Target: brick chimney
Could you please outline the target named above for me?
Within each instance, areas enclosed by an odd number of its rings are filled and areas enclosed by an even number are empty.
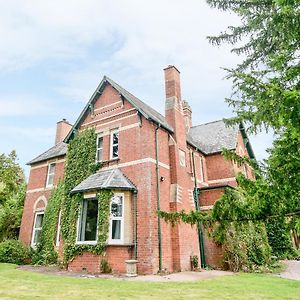
[[[185,122],[186,132],[190,131],[189,130],[192,126],[192,111],[190,106],[187,101],[183,101],[183,110]]]
[[[174,134],[173,136],[176,141],[181,144],[181,148],[186,146],[186,138],[185,121],[183,111],[183,103],[181,97],[180,74],[179,70],[174,66],[171,65],[164,69],[165,77],[165,90],[166,94],[165,111],[165,116],[168,123],[172,126],[174,130]]]
[[[61,142],[62,142],[69,132],[71,130],[72,126],[66,119],[62,119],[62,120],[57,122],[56,133],[55,141],[55,145]]]

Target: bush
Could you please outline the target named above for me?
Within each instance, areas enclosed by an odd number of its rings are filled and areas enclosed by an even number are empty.
[[[7,263],[12,263],[20,265],[21,264],[25,264],[30,262],[30,254],[29,248],[23,245],[20,241],[16,240],[6,240],[1,243],[0,244],[0,262]]]

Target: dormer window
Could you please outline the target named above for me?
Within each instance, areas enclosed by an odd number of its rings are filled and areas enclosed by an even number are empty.
[[[119,133],[118,129],[111,131],[110,140],[110,159],[115,159],[119,157]]]
[[[103,138],[102,136],[98,136],[97,139],[97,144],[96,159],[97,162],[101,162],[103,159]]]
[[[48,165],[48,170],[46,184],[47,187],[52,187],[54,182],[55,165],[55,164],[56,163],[52,163]]]

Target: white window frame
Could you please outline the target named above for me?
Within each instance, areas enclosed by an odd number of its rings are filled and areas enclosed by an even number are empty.
[[[199,156],[199,161],[200,159],[199,164],[200,170],[200,174],[201,178],[200,176],[200,182],[204,182],[204,177],[203,164],[203,160],[202,156]]]
[[[58,219],[57,233],[56,236],[56,247],[59,247],[60,243],[60,239],[61,223],[61,218],[62,212],[60,209]]]
[[[54,163],[50,163],[48,166],[47,176],[46,183],[46,187],[52,187],[54,184],[54,180],[55,172],[56,164]],[[55,166],[53,168],[53,173],[50,173],[51,166]],[[52,176],[52,183],[49,183],[50,176]]]
[[[103,160],[103,136],[104,135],[100,134],[97,136],[96,145],[96,162],[102,162]],[[102,151],[102,156],[100,161],[98,158],[98,151],[101,149]],[[102,139],[102,148],[101,148],[98,147],[98,143],[99,139]]]
[[[34,239],[36,230],[37,230],[41,231],[42,229],[42,227],[36,228],[35,228],[38,214],[39,215],[44,215],[44,210],[40,210],[42,211],[36,211],[35,213],[35,217],[33,227],[32,233],[31,244],[32,248],[36,248],[36,243],[34,243]],[[42,225],[43,227],[43,224]]]
[[[124,244],[124,220],[125,202],[125,197],[124,193],[115,193],[114,196],[111,198],[109,210],[110,210],[109,223],[109,233],[108,244],[111,245],[117,245]],[[113,197],[115,197],[117,196],[121,196],[122,198],[122,217],[113,217],[111,214],[111,205]],[[121,220],[121,226],[120,239],[113,239],[111,238],[112,234],[112,221],[114,220]]]
[[[77,222],[76,239],[76,244],[81,245],[96,245],[98,240],[98,228],[99,210],[99,199],[95,198],[96,197],[93,197],[89,198],[84,198],[81,202],[81,208],[78,217]],[[81,226],[80,224],[83,211],[83,202],[86,201],[98,201],[98,206],[97,221],[96,236],[96,240],[94,241],[80,241],[79,238],[79,231],[81,230]]]
[[[111,131],[110,134],[110,159],[118,159],[119,157],[119,129],[115,129]],[[113,146],[114,146],[117,145],[118,147],[118,155],[117,157],[113,157]],[[114,133],[118,133],[118,142],[117,144],[113,144],[113,134],[116,134]]]

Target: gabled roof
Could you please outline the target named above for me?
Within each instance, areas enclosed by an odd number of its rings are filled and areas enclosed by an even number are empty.
[[[230,150],[236,148],[238,133],[239,129],[239,125],[227,126],[222,119],[218,121],[216,121],[196,126],[190,128],[189,133],[188,131],[187,141],[201,150],[205,154],[210,154],[214,153],[221,152],[223,147]]]
[[[27,165],[32,165],[32,164],[47,160],[56,157],[63,156],[66,154],[67,150],[67,144],[63,142],[60,142],[43,153],[27,163]]]
[[[158,124],[167,130],[172,133],[173,129],[167,122],[164,116],[159,113],[148,105],[133,95],[108,77],[104,76],[102,80],[93,94],[85,107],[74,124],[70,132],[67,136],[64,141],[68,142],[72,135],[78,128],[85,115],[88,113],[90,108],[94,101],[96,101],[102,93],[106,85],[109,84],[123,97],[143,116],[148,120],[152,121]]]
[[[135,185],[124,175],[120,169],[116,168],[115,169],[102,171],[96,173],[90,176],[84,180],[74,188],[71,192],[72,194],[76,193],[81,192],[93,191],[101,189],[115,189],[130,190],[137,191]]]

